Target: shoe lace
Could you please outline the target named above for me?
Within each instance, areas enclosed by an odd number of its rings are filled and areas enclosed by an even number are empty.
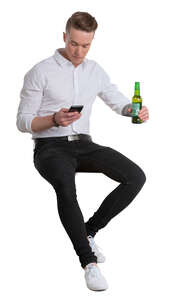
[[[89,274],[90,276],[94,278],[98,276],[98,271],[97,266],[92,265],[90,266],[91,265],[87,266],[87,270],[86,270]]]

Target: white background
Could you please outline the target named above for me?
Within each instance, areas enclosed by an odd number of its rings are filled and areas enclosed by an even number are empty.
[[[96,242],[102,248],[107,259],[105,263],[98,265],[109,283],[109,290],[100,293],[101,299],[175,299],[193,299],[194,252],[193,241],[193,153],[192,149],[193,107],[193,16],[192,1],[149,1],[75,1],[34,1],[7,1],[1,9],[1,156],[1,200],[0,217],[1,243],[0,266],[1,299],[46,299],[85,298],[96,297],[100,294],[88,290],[85,284],[84,274],[72,245],[59,219],[54,189],[39,175],[33,164],[33,142],[29,133],[23,134],[16,129],[16,116],[19,103],[19,94],[22,87],[24,75],[34,64],[54,54],[55,49],[65,46],[63,40],[63,33],[67,19],[76,11],[87,11],[95,17],[99,25],[88,58],[96,60],[108,73],[112,80],[125,95],[131,99],[135,81],[140,81],[143,104],[149,108],[150,120],[144,124],[138,125],[131,124],[131,119],[117,114],[104,104],[101,99],[97,98],[93,107],[91,119],[91,135],[96,143],[107,145],[121,152],[142,167],[147,177],[147,182],[133,202],[96,235]],[[78,200],[85,219],[89,218],[108,194],[119,184],[102,174],[79,173],[76,178]]]

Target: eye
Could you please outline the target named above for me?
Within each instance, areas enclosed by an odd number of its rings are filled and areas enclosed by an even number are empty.
[[[72,47],[73,46],[75,46],[77,45],[73,42],[71,42]]]

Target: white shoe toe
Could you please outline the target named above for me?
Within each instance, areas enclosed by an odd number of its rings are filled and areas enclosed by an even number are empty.
[[[91,263],[87,265],[85,269],[85,279],[87,287],[91,290],[96,291],[102,291],[107,289],[108,287],[107,281],[101,273],[100,269],[99,268],[96,264]]]

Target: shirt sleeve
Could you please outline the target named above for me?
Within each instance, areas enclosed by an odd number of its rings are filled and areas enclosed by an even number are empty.
[[[107,105],[114,111],[119,114],[125,116],[131,116],[131,113],[127,109],[132,107],[131,100],[130,100],[120,92],[115,84],[111,83],[109,75],[107,74],[103,68],[99,65],[98,64],[99,72],[99,79],[100,85],[99,83],[100,89],[99,87],[100,91],[99,90],[98,95],[104,102]]]
[[[41,104],[43,93],[43,85],[44,87],[43,77],[39,69],[35,66],[33,68],[28,71],[24,77],[23,87],[22,88],[20,94],[20,101],[17,114],[17,118],[16,125],[19,131],[24,132],[33,133],[31,126],[32,121],[37,114]]]

